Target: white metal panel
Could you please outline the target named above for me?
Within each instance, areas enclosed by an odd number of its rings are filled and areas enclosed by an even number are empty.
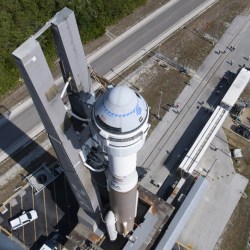
[[[197,165],[198,163],[202,157],[208,147],[216,134],[222,125],[225,119],[228,114],[228,111],[226,111],[218,124],[214,130],[210,137],[206,143],[203,147],[200,153],[197,157],[195,162],[196,162]],[[195,168],[194,166],[193,168],[188,171],[190,173],[192,173]]]
[[[197,154],[199,150],[203,150],[201,149],[206,145],[204,144],[208,144],[208,141],[212,142],[211,141],[213,138],[212,134],[214,134],[214,131],[218,131],[218,130],[220,126],[224,120],[220,120],[223,118],[221,117],[224,111],[226,110],[220,107],[219,106],[219,111],[213,119],[210,118],[207,124],[209,124],[209,126],[204,128],[201,133],[202,136],[200,140],[195,140],[197,141],[193,144],[195,145],[195,149],[193,150],[189,156],[191,160],[198,162],[197,158],[198,158]],[[200,151],[199,156],[201,153]]]
[[[187,172],[191,175],[193,171],[196,167],[199,161],[202,157],[212,140],[224,121],[228,113],[228,111],[223,108],[219,106],[218,106],[195,141],[191,148],[182,162],[179,167],[180,168],[186,172]]]
[[[250,80],[250,71],[244,68],[242,68],[238,75],[232,84],[230,88],[227,92],[222,100],[222,103],[224,103],[232,107],[234,107],[233,106]]]
[[[220,109],[219,105],[214,111],[212,115],[202,130],[192,146],[188,152],[186,156],[182,162],[181,163],[179,167],[180,168],[184,170],[186,169],[189,164],[190,164],[192,160],[191,156],[193,151],[197,148],[197,144],[204,138],[204,134],[208,129],[208,128],[215,119],[216,116],[220,110]]]

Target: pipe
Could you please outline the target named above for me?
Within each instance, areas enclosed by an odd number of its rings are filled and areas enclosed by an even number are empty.
[[[61,100],[63,98],[68,86],[69,86],[69,85],[71,78],[70,76],[68,80],[66,83],[60,96]]]
[[[85,167],[86,167],[90,170],[94,172],[103,172],[105,169],[106,168],[96,169],[92,167],[88,164],[85,162],[84,157],[82,152],[81,150],[79,154]]]
[[[95,172],[102,172],[106,169],[105,168],[99,169],[95,169],[89,165],[85,162],[84,165],[89,169]]]
[[[78,116],[71,111],[69,109],[65,104],[64,106],[66,110],[68,114],[69,113],[74,117],[79,120],[85,122],[91,121],[91,119],[85,119]],[[67,89],[67,88],[69,85],[72,78],[70,77],[69,77],[67,82],[66,83],[60,96],[61,100],[63,98]]]
[[[79,120],[84,122],[88,122],[92,120],[90,119],[82,118],[75,114],[70,110],[68,109],[66,105],[64,105],[65,108],[67,113],[71,114],[72,116]]]

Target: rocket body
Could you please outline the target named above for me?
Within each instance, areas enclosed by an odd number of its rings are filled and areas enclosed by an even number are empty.
[[[97,132],[99,142],[103,150],[108,155],[109,167],[107,171],[107,182],[110,200],[111,211],[114,215],[115,221],[115,227],[118,233],[126,235],[134,228],[134,220],[136,216],[138,200],[138,194],[137,190],[138,176],[136,169],[136,156],[138,151],[144,144],[148,129],[150,126],[148,123],[148,107],[144,99],[137,93],[126,87],[115,87],[108,90],[101,96],[96,101],[93,111],[93,117]],[[109,238],[114,240],[113,236]]]

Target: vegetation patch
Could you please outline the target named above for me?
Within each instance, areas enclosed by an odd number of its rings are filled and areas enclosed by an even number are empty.
[[[8,93],[19,85],[22,85],[22,81],[18,80],[20,76],[17,68],[12,57],[11,53],[29,37],[37,31],[60,10],[65,6],[71,9],[75,12],[76,18],[79,28],[82,41],[85,43],[98,37],[105,33],[106,27],[115,23],[123,17],[129,14],[138,7],[146,3],[146,0],[107,0],[109,1],[101,0],[92,1],[88,0],[84,1],[48,0],[41,1],[37,0],[32,1],[28,0],[14,0],[9,3],[3,0],[0,0],[0,30],[1,34],[0,39],[0,100]],[[46,55],[50,65],[55,58],[53,43],[49,32],[41,37],[42,46],[47,48]]]

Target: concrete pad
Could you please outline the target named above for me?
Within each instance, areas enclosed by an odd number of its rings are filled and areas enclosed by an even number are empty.
[[[211,183],[203,199],[194,211],[193,215],[178,239],[182,243],[186,245],[190,244],[195,248],[193,249],[206,250],[213,249],[224,229],[242,195],[248,183],[248,179],[241,175],[236,173],[235,172],[225,136],[221,128],[221,130],[214,139],[212,143],[213,147],[209,148],[199,164],[199,170],[202,170],[206,177]],[[217,151],[214,151],[214,147],[216,147]]]

